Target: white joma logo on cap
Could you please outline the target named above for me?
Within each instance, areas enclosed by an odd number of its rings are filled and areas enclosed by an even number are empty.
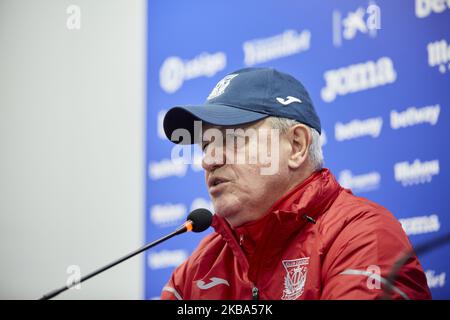
[[[303,102],[299,99],[295,97],[289,96],[287,96],[286,99],[285,99],[278,97],[276,99],[278,102],[284,105],[288,105],[295,102],[301,103]]]
[[[203,280],[198,280],[196,283],[199,288],[203,290],[209,289],[215,286],[222,284],[229,286],[230,286],[227,280],[215,277],[209,278],[210,282],[206,284],[205,283]]]

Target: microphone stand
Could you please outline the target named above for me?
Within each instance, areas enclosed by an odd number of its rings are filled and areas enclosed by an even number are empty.
[[[389,285],[383,288],[383,295],[380,300],[389,300],[392,292],[390,288],[392,288],[396,279],[401,268],[414,254],[418,256],[418,255],[426,253],[446,244],[450,242],[450,232],[423,244],[418,246],[407,252],[402,255],[394,264],[386,280]]]
[[[110,263],[92,272],[83,277],[79,281],[75,281],[69,284],[58,289],[53,290],[42,296],[39,300],[48,300],[54,297],[80,283],[89,279],[102,272],[107,270],[116,265],[142,252],[159,244],[160,243],[165,241],[175,236],[183,233],[189,230],[188,229],[185,224],[179,228],[171,233],[140,248],[122,257],[117,260]]]

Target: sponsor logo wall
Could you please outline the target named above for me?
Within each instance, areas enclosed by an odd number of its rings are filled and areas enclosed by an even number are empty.
[[[147,243],[168,233],[183,222],[189,211],[199,207],[213,209],[204,181],[204,175],[200,166],[201,152],[194,146],[191,151],[195,160],[192,164],[171,160],[172,144],[164,138],[162,123],[165,112],[174,105],[203,103],[218,81],[234,70],[245,67],[271,66],[293,75],[301,81],[309,91],[322,122],[323,131],[322,140],[326,167],[330,168],[341,184],[355,193],[385,206],[397,217],[414,245],[420,245],[450,231],[450,202],[448,198],[450,152],[448,139],[450,134],[450,1],[438,0],[317,2],[313,1],[200,1],[148,0],[147,127],[145,229]],[[183,262],[207,233],[179,236],[146,253],[145,266],[145,299],[157,297],[176,266]],[[450,270],[450,244],[423,254],[420,258],[434,298],[450,298],[450,284],[445,276]]]

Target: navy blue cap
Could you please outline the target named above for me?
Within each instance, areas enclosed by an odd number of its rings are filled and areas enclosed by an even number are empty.
[[[218,82],[203,105],[190,105],[173,107],[166,113],[163,124],[166,136],[170,139],[173,131],[179,128],[187,129],[193,135],[194,121],[202,121],[207,124],[222,126],[237,126],[257,121],[271,116],[292,119],[307,125],[321,133],[321,124],[308,93],[302,84],[292,76],[278,71],[272,68],[244,68],[231,73]]]

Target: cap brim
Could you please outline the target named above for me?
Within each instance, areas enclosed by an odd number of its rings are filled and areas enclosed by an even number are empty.
[[[178,106],[171,109],[165,115],[163,123],[165,133],[168,139],[176,143],[187,144],[191,144],[195,143],[194,128],[194,121],[201,121],[207,124],[222,126],[229,126],[242,125],[260,120],[269,116],[269,115],[246,110],[230,106],[215,104],[207,104],[199,106]],[[188,141],[176,141],[179,139],[172,139],[172,133],[179,128],[188,130],[192,138]]]

